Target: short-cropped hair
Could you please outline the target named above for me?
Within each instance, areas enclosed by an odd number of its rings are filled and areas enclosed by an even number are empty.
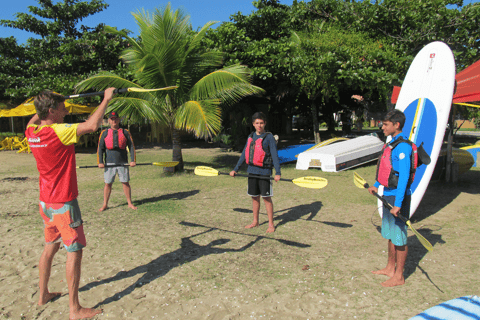
[[[255,120],[260,119],[264,121],[265,123],[266,121],[266,115],[264,113],[260,112],[257,112],[253,114],[252,118],[252,122],[255,122]]]
[[[402,129],[405,123],[406,119],[406,118],[403,112],[397,109],[396,109],[389,111],[385,116],[383,120],[384,121],[389,121],[393,123],[394,124],[398,123],[400,124],[399,129]]]
[[[44,90],[34,98],[34,103],[37,115],[39,116],[40,120],[44,120],[47,118],[48,114],[50,108],[56,110],[59,104],[65,101],[64,96],[49,90]]]

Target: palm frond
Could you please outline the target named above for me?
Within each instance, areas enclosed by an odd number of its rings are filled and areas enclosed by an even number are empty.
[[[125,79],[113,73],[109,72],[101,72],[97,74],[80,82],[75,85],[75,92],[82,92],[94,88],[100,91],[108,88],[109,87],[122,88],[135,87],[140,88],[140,86],[133,82]]]
[[[164,114],[160,110],[162,109],[158,107],[158,100],[151,101],[133,97],[118,97],[111,100],[109,107],[109,111],[117,111],[121,117],[133,120],[135,122],[140,122],[146,118],[151,120],[160,122],[167,123],[167,120]]]
[[[221,127],[221,115],[220,100],[216,99],[208,99],[210,100],[194,101],[189,101],[185,103],[180,107],[178,109],[176,113],[176,119],[175,126],[180,129],[185,129],[190,132],[194,133],[196,137],[200,138],[211,137],[220,131]]]
[[[265,90],[250,84],[250,76],[248,70],[245,66],[236,65],[231,67],[226,68],[215,71],[205,76],[196,83],[192,89],[190,96],[192,100],[201,100],[214,97],[219,98],[225,103],[234,103],[243,97],[250,95],[259,94]]]
[[[215,24],[219,22],[217,21],[209,21],[195,34],[193,38],[190,42],[189,44],[189,48],[187,52],[187,56],[192,50],[197,50],[202,41],[210,27]]]
[[[218,91],[214,97],[220,99],[222,103],[227,105],[231,105],[236,103],[245,97],[255,95],[259,95],[265,92],[262,88],[252,85],[249,83],[237,83],[232,85],[229,87],[225,86],[223,89]]]

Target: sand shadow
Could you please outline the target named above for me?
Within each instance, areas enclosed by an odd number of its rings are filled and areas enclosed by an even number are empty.
[[[480,194],[480,184],[477,182],[480,181],[480,171],[471,170],[459,176],[458,183],[448,183],[440,181],[434,181],[430,183],[417,209],[412,217],[411,221],[416,222],[420,221],[436,213],[448,205],[458,197],[460,193]]]
[[[181,247],[174,251],[164,254],[144,265],[139,266],[128,271],[124,271],[118,272],[115,276],[99,281],[92,282],[79,289],[79,291],[87,291],[95,287],[135,276],[139,274],[143,274],[139,279],[121,291],[116,293],[100,302],[95,305],[94,308],[117,301],[133,292],[136,288],[140,288],[165,275],[171,270],[186,263],[192,262],[202,257],[214,254],[222,254],[228,252],[241,252],[247,250],[263,237],[257,237],[247,244],[238,249],[226,248],[218,248],[217,246],[228,243],[231,239],[219,239],[212,241],[206,245],[199,245],[193,242],[190,238],[216,230],[214,227],[200,233],[187,237],[181,238]]]
[[[142,205],[148,203],[158,202],[164,200],[181,200],[194,195],[198,194],[201,190],[190,190],[192,191],[178,192],[164,195],[156,197],[146,198],[138,200],[133,201],[133,204],[137,206]]]
[[[274,213],[274,221],[280,221],[275,225],[278,227],[287,223],[292,222],[299,220],[310,221],[325,224],[331,226],[343,228],[349,228],[354,225],[344,223],[314,220],[318,213],[321,209],[323,205],[321,201],[317,201],[312,203],[293,207],[276,211]],[[253,211],[248,209],[238,208],[232,209],[237,212],[248,213],[253,213]],[[266,215],[265,213],[261,213],[262,215]],[[277,215],[282,212],[285,212],[279,215]],[[307,216],[306,219],[302,217]],[[263,224],[267,222],[263,222]]]
[[[254,237],[262,239],[267,239],[274,240],[286,245],[300,248],[304,248],[311,247],[310,245],[289,240],[272,237],[266,236],[261,236],[245,233],[234,231],[223,229],[215,227],[211,227],[195,223],[184,221],[180,222],[180,224],[185,226],[194,227],[200,227],[207,228],[211,230],[216,230],[224,232],[231,233],[239,235]]]
[[[424,276],[441,292],[443,293],[444,291],[436,285],[426,270],[419,265],[421,260],[423,259],[428,252],[428,250],[420,243],[415,235],[413,235],[408,237],[408,252],[407,259],[405,264],[404,275],[405,279],[406,279],[415,272],[417,268],[421,271]],[[430,229],[425,228],[425,229],[416,230],[423,236],[431,243],[434,248],[436,244],[444,244],[445,242],[440,234],[432,234]]]

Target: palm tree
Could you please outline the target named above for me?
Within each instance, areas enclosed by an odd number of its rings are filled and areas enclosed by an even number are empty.
[[[120,54],[123,61],[135,71],[134,80],[130,81],[110,72],[102,72],[77,84],[77,91],[83,91],[92,88],[103,90],[108,87],[135,87],[148,89],[178,86],[174,90],[150,92],[132,92],[116,97],[112,100],[110,109],[119,112],[120,116],[139,122],[146,118],[153,123],[163,123],[168,126],[172,135],[173,154],[171,160],[180,162],[176,169],[183,170],[183,161],[179,131],[183,129],[194,133],[197,138],[211,137],[221,130],[221,103],[232,104],[247,96],[260,93],[264,90],[251,84],[250,72],[245,66],[237,65],[221,68],[223,53],[216,51],[204,51],[202,41],[208,29],[217,22],[208,22],[197,32],[192,31],[189,17],[179,10],[172,11],[170,2],[161,13],[158,9],[152,14],[142,11],[133,14],[140,29],[139,40],[129,37],[125,32],[106,26],[107,32],[119,35],[127,39],[129,46]]]

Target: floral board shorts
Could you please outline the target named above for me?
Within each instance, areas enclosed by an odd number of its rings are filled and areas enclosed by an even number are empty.
[[[81,213],[77,199],[64,203],[45,203],[40,201],[39,205],[40,209],[40,213],[44,222],[44,227],[45,243],[53,243],[61,239],[63,242],[65,247],[68,252],[74,252],[80,250],[86,246],[86,240],[83,228],[83,222],[81,218]]]

